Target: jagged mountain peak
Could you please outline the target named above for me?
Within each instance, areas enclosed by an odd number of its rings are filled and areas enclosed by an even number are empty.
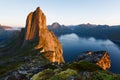
[[[53,33],[54,32],[49,31],[46,25],[46,17],[40,8],[41,7],[37,7],[35,11],[30,13],[28,16],[26,21],[25,34],[23,46],[24,46],[30,42],[31,41],[38,40],[38,42],[36,46],[35,45],[35,49],[42,48],[44,49],[40,52],[48,52],[48,54],[46,54],[46,57],[52,62],[56,62],[61,63],[59,62],[64,62],[63,56],[62,53],[63,55],[62,46],[61,44]]]

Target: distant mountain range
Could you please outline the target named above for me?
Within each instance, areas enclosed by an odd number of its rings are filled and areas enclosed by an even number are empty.
[[[73,25],[69,25],[65,26],[67,25],[62,25],[57,22],[55,22],[51,25],[48,25],[48,29],[54,32],[57,37],[58,35],[58,37],[65,34],[69,34],[74,33],[81,37],[93,37],[99,39],[109,39],[115,42],[120,42],[120,35],[119,37],[120,33],[120,25],[108,26],[110,25],[103,25],[89,24],[91,23],[85,24]],[[0,25],[0,29],[6,30],[7,29],[11,29],[20,30],[20,26],[19,28],[13,28],[9,26],[6,26]]]
[[[12,27],[3,25],[0,24],[0,29],[12,29]]]
[[[105,25],[98,25],[88,24],[90,23],[86,24],[74,25],[64,26],[66,25],[60,25],[60,24],[56,22],[56,23],[51,24],[53,25],[48,25],[48,28],[53,31],[56,35],[56,36],[60,36],[65,34],[76,33],[78,36],[83,37],[93,37],[98,38],[102,39],[100,38],[104,39],[117,40],[118,41],[119,40],[120,42],[120,35],[119,37],[120,33],[120,25],[113,26]]]

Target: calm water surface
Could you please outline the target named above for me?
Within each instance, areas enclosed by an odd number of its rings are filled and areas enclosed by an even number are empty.
[[[88,38],[84,38],[80,37],[73,33],[71,34],[63,35],[60,37],[59,38],[60,42],[62,43],[64,55],[65,61],[68,62],[74,60],[76,56],[82,52],[87,51],[96,51],[103,50],[108,51],[111,59],[111,66],[110,71],[114,72],[115,73],[120,73],[120,47],[119,47],[111,41],[109,40],[95,39],[94,37]]]

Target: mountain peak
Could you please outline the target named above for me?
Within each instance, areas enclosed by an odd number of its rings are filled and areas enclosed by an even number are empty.
[[[58,22],[54,22],[51,26],[53,27],[51,28],[56,28],[60,27],[60,24]]]
[[[36,10],[40,10],[40,9],[39,5],[36,9]]]
[[[56,62],[61,63],[59,62],[64,62],[63,55],[62,57],[63,52],[62,50],[62,46],[56,37],[53,33],[54,32],[49,31],[46,25],[46,17],[40,8],[39,6],[35,11],[29,14],[27,18],[25,32],[25,36],[23,46],[27,44],[32,41],[34,42],[35,39],[35,42],[38,41],[37,46],[36,44],[35,49],[43,48],[41,49],[43,49],[42,52],[46,52],[49,54],[46,54],[46,57],[52,62]]]
[[[41,9],[39,8],[41,7],[37,7],[35,11],[37,13],[43,13]]]

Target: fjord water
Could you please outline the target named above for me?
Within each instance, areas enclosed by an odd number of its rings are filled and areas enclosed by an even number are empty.
[[[115,73],[120,73],[120,47],[115,44],[110,40],[96,39],[93,37],[88,38],[84,38],[80,37],[73,33],[72,34],[68,34],[60,36],[59,39],[62,44],[63,48],[64,56],[66,62],[70,62],[70,61],[74,60],[77,55],[81,55],[79,54],[86,51],[98,51],[103,50],[108,51],[108,52],[110,56],[111,62],[111,66],[110,71],[114,72]]]

